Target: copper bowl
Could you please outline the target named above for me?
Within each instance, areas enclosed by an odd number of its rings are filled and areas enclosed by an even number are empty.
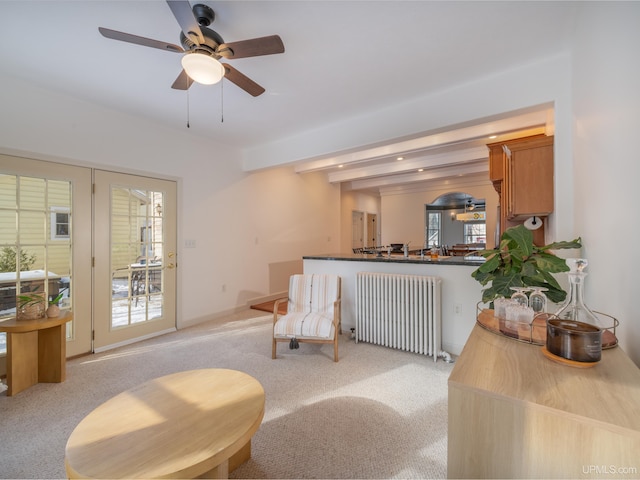
[[[547,336],[546,347],[549,352],[557,356],[567,359],[579,362],[597,362],[601,360],[602,342],[602,330],[596,326],[582,322],[565,319],[554,318],[547,321]]]

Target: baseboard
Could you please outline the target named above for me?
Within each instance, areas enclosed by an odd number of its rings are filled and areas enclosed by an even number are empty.
[[[461,354],[462,350],[464,347],[464,345],[454,344],[452,344],[448,342],[443,342],[442,345],[443,350],[453,355],[458,356]]]
[[[202,323],[209,322],[217,320],[222,319],[231,315],[243,312],[250,309],[250,305],[243,305],[241,306],[237,306],[230,309],[210,314],[203,316],[181,321],[179,325],[178,324],[178,329],[186,328],[197,325]]]
[[[176,328],[170,328],[165,330],[161,331],[135,338],[102,347],[95,348],[93,353],[99,353],[135,343],[152,338],[170,333],[176,332]]]
[[[250,306],[276,300],[280,298],[284,298],[288,296],[288,291],[273,293],[268,295],[257,297],[247,300],[247,306],[251,307]]]

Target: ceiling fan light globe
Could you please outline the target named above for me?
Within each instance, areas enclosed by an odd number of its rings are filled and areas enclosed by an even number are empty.
[[[225,70],[223,65],[216,59],[210,56],[200,53],[187,53],[182,58],[181,63],[183,68],[189,77],[196,82],[207,85],[218,83],[224,76]]]

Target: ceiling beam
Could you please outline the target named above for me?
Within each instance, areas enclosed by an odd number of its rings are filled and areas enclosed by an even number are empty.
[[[476,162],[458,165],[454,165],[407,174],[371,178],[364,180],[356,180],[351,182],[351,189],[354,190],[379,188],[394,185],[439,180],[473,174],[488,173],[488,162],[484,159]]]
[[[356,151],[334,155],[327,157],[303,162],[295,166],[296,173],[304,173],[338,167],[340,165],[347,165],[371,161],[377,159],[391,158],[395,156],[425,151],[436,148],[470,142],[476,140],[486,139],[491,135],[497,135],[535,127],[545,126],[548,121],[547,109],[541,110],[451,130],[421,136],[416,138],[387,143],[383,145],[363,148]]]
[[[328,179],[330,183],[335,183],[365,179],[365,178],[389,175],[397,175],[405,173],[417,174],[419,169],[425,169],[425,171],[430,169],[463,164],[480,161],[488,162],[488,153],[487,146],[483,146],[454,151],[453,152],[432,154],[400,161],[395,161],[384,164],[369,165],[358,168],[332,171],[328,173]]]

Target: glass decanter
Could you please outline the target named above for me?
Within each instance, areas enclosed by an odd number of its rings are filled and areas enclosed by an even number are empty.
[[[567,259],[567,263],[570,268],[568,273],[569,283],[569,294],[566,301],[561,306],[555,315],[563,319],[567,319],[581,322],[593,325],[603,329],[603,326],[596,315],[588,308],[584,302],[584,281],[587,274],[584,270],[588,264],[587,259]]]

